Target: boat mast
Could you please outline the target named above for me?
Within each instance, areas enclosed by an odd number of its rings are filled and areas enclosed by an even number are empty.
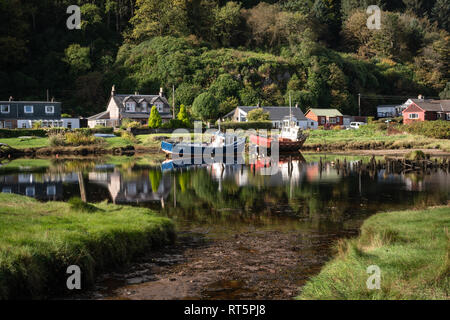
[[[289,126],[291,126],[292,122],[292,111],[291,96],[291,92],[289,92],[289,99],[290,115],[289,122]]]

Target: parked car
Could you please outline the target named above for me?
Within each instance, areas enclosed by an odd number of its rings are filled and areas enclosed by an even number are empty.
[[[361,125],[362,126],[367,124],[363,122],[351,122],[350,125],[351,126],[347,129],[359,129]]]

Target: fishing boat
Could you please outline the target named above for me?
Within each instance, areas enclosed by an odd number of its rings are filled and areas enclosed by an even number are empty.
[[[212,136],[212,142],[208,144],[204,143],[185,143],[187,142],[174,143],[166,141],[161,141],[161,150],[166,153],[173,156],[175,154],[179,157],[194,157],[198,156],[203,157],[206,155],[216,156],[223,155],[223,156],[236,155],[243,152],[245,145],[245,138],[223,133],[219,131]]]
[[[292,116],[292,108],[290,102],[290,115],[285,118],[283,122],[280,136],[275,141],[274,138],[266,137],[259,135],[250,135],[250,142],[255,145],[259,147],[264,147],[270,152],[273,143],[276,142],[279,144],[279,153],[296,152],[300,150],[304,144],[308,137],[298,125],[293,121]]]

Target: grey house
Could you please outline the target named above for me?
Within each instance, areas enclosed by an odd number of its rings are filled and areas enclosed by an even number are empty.
[[[129,119],[140,123],[144,125],[148,123],[148,118],[149,118],[152,106],[156,106],[157,109],[162,119],[163,123],[172,119],[172,115],[170,106],[161,88],[159,95],[142,95],[137,93],[133,94],[117,94],[114,86],[113,85],[110,98],[107,106],[107,110],[101,113],[95,115],[88,118],[88,126],[92,128],[99,125],[109,127],[119,127],[123,119]]]
[[[61,119],[61,102],[33,101],[14,101],[11,97],[9,101],[0,101],[0,128],[7,128],[11,129],[22,128],[32,128],[34,122],[40,122],[42,127],[58,127],[79,128],[79,119]]]
[[[305,129],[316,129],[318,125],[317,121],[307,119],[301,109],[297,107],[289,108],[291,107],[268,106],[270,107],[248,106],[239,106],[234,110],[229,113],[222,118],[224,120],[228,120],[236,122],[247,122],[247,116],[248,112],[258,108],[262,108],[265,112],[269,113],[269,119],[272,123],[274,128],[282,128],[284,121],[288,121],[292,111],[292,118],[300,128]]]

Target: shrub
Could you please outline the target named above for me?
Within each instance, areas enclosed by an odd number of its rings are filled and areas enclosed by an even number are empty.
[[[16,138],[22,136],[30,136],[43,137],[47,136],[47,134],[46,130],[42,129],[0,129],[0,138]]]
[[[138,143],[138,141],[132,133],[128,131],[124,131],[121,133],[121,137],[129,143],[132,144]]]
[[[73,197],[69,199],[68,202],[72,210],[84,212],[88,212],[90,213],[95,212],[100,210],[96,207],[88,203],[83,202],[79,197]]]
[[[190,126],[189,122],[186,122],[181,120],[175,119],[171,119],[171,120],[161,125],[161,128],[168,129],[188,128],[190,128]]]
[[[148,126],[151,128],[157,128],[161,127],[162,121],[161,117],[156,107],[157,106],[153,106],[151,110],[150,116],[148,122]]]
[[[65,137],[64,133],[57,133],[49,135],[49,144],[51,147],[64,146],[65,144]]]
[[[406,131],[410,133],[419,135],[423,135],[427,137],[439,139],[450,139],[450,121],[436,120],[438,121],[420,121],[414,122],[405,126]]]
[[[98,144],[99,142],[95,136],[91,135],[81,132],[69,132],[65,134],[65,139],[66,145],[74,146],[87,145]]]

